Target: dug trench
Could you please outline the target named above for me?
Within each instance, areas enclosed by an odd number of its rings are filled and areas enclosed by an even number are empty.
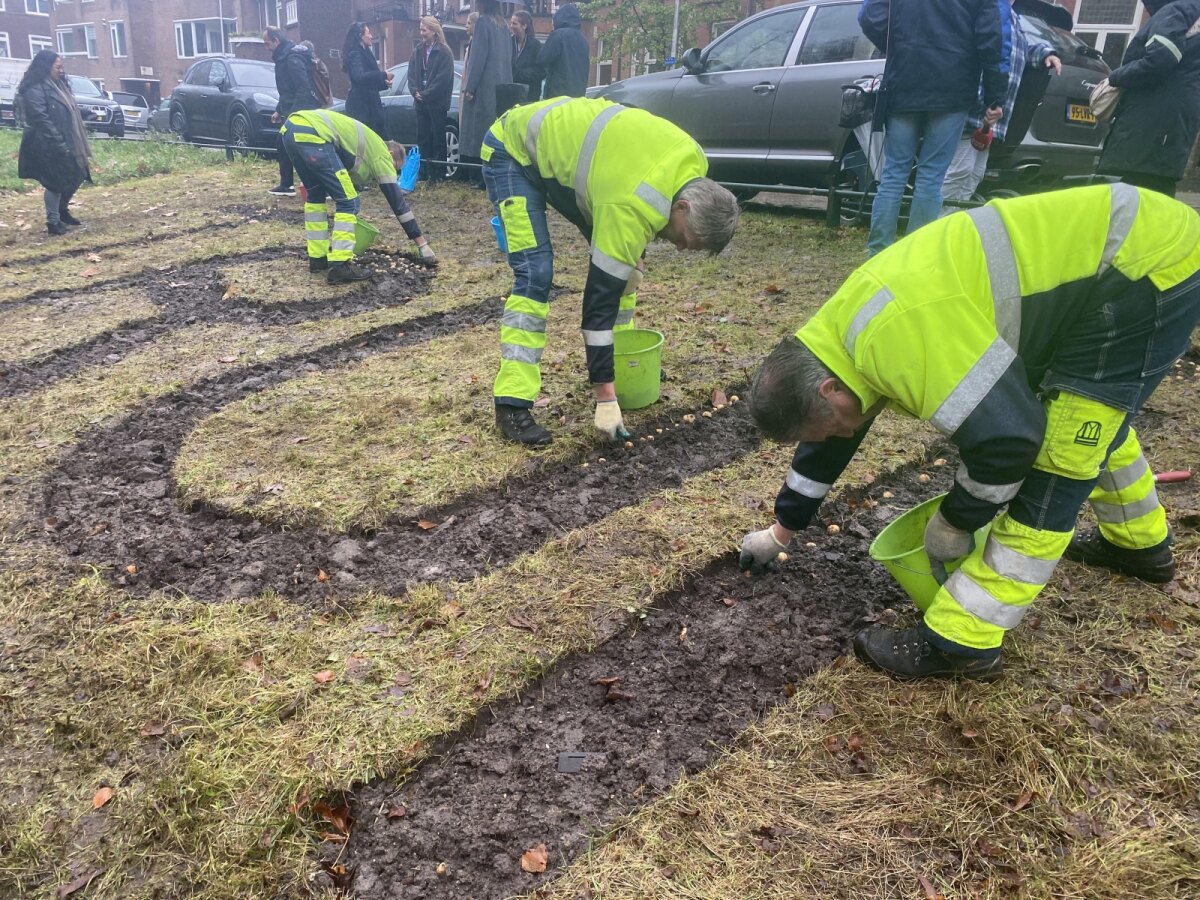
[[[846,492],[822,509],[822,523],[839,523],[838,534],[811,527],[780,572],[751,580],[739,574],[730,556],[713,566],[594,651],[565,658],[519,696],[482,711],[468,728],[440,743],[406,781],[381,780],[359,788],[348,800],[354,821],[348,844],[321,844],[324,878],[352,896],[377,900],[485,900],[533,892],[633,809],[666,791],[676,780],[708,766],[752,721],[786,698],[800,679],[845,654],[857,629],[910,604],[882,567],[867,560],[869,542],[886,520],[948,487],[953,466],[928,469],[937,474],[928,484],[918,481],[921,467],[912,464],[862,493]],[[543,875],[522,871],[522,853],[544,844],[549,863]],[[870,771],[870,757],[845,751],[839,761],[850,771]]]

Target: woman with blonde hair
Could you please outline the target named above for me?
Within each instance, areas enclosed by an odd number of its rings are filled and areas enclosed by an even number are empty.
[[[425,15],[419,22],[420,43],[410,57],[408,87],[413,96],[417,127],[417,137],[421,158],[421,177],[430,180],[444,177],[448,146],[445,134],[445,124],[453,90],[454,61],[452,52],[448,46],[441,25],[435,17]]]

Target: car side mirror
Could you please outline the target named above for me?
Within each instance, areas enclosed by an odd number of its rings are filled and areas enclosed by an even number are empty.
[[[704,69],[704,62],[701,50],[694,47],[687,50],[680,59],[680,64],[688,74],[696,75],[702,73]]]
[[[228,79],[223,78],[218,81],[216,86],[220,92],[227,92],[230,88],[230,84]]]

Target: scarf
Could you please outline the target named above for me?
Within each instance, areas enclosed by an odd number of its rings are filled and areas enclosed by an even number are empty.
[[[71,135],[67,136],[72,149],[72,154],[82,168],[86,173],[87,167],[87,162],[91,155],[89,142],[82,118],[78,111],[74,95],[70,92],[69,83],[66,78],[58,79],[52,77],[47,80],[67,104],[69,109],[75,111],[75,115],[71,117]]]

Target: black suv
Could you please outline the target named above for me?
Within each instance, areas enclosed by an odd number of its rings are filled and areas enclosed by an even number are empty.
[[[77,75],[68,75],[70,86],[85,126],[90,130],[102,132],[116,138],[124,137],[125,132],[125,118],[120,104],[104,96],[99,87],[89,78]]]
[[[278,101],[273,63],[243,59],[210,57],[193,64],[173,91],[170,100],[170,127],[187,140],[212,141],[244,148],[274,149],[280,125],[270,122]]]

